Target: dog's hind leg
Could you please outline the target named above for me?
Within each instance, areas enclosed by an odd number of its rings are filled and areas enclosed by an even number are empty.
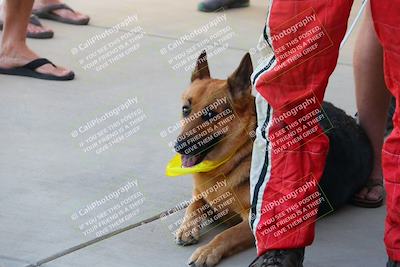
[[[254,245],[254,238],[247,220],[245,220],[240,223],[226,230],[219,234],[211,241],[208,244],[198,248],[192,255],[189,260],[189,265],[195,267],[210,267],[214,266],[219,263],[222,258],[232,255],[240,251],[250,247]]]

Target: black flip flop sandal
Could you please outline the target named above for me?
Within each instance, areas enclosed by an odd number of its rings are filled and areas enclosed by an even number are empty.
[[[356,196],[354,196],[352,200],[352,204],[359,207],[368,208],[377,208],[383,205],[384,195],[384,193],[382,193],[382,195],[376,200],[371,200],[363,198],[360,198]],[[383,181],[377,181],[369,180],[365,186],[368,190],[368,192],[370,192],[372,188],[379,186],[383,188]]]
[[[30,62],[25,65],[20,67],[8,68],[0,68],[0,74],[1,74],[30,77],[40,79],[46,80],[63,81],[73,80],[75,75],[72,71],[68,74],[64,76],[57,76],[49,74],[45,74],[37,72],[36,70],[40,67],[47,64],[50,64],[56,67],[52,62],[47,59],[43,58],[39,58]]]
[[[54,4],[52,5],[48,5],[42,8],[36,9],[35,9],[31,12],[40,18],[51,20],[63,23],[75,25],[87,25],[89,22],[90,18],[83,19],[79,20],[76,20],[65,18],[53,12],[55,11],[64,9],[69,10],[75,13],[75,11],[71,8],[65,4]]]
[[[29,32],[27,32],[27,36],[28,38],[39,39],[49,39],[53,37],[54,36],[54,32],[50,30],[42,32],[37,33]],[[29,23],[35,25],[39,27],[42,27],[42,25],[37,16],[33,15],[31,15]],[[4,22],[0,20],[0,30],[3,30],[4,24]]]

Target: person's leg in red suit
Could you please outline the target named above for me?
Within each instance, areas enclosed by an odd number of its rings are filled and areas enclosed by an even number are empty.
[[[321,106],[328,80],[336,65],[340,43],[346,31],[352,1],[340,0],[307,0],[303,1],[273,0],[270,4],[263,39],[265,57],[264,61],[253,74],[253,83],[258,93],[256,101],[258,120],[251,173],[251,190],[252,206],[250,222],[256,239],[257,249],[259,257],[251,266],[281,266],[285,267],[302,266],[304,248],[312,243],[314,238],[314,228],[321,197],[317,186],[324,170],[329,144],[328,139],[319,125],[318,120],[326,119],[321,111]]]
[[[387,266],[400,266],[400,127],[400,110],[399,106],[400,94],[400,6],[400,0],[382,1],[372,0],[371,5],[372,15],[377,33],[384,50],[384,68],[386,84],[396,99],[396,108],[394,118],[394,129],[384,145],[382,153],[382,158],[383,170],[387,195],[387,214],[385,228],[385,242],[388,255],[390,259]]]

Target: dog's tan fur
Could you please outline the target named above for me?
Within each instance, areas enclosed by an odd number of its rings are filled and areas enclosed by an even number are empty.
[[[182,99],[184,105],[192,105],[192,112],[196,112],[209,105],[215,95],[227,95],[238,118],[230,122],[228,134],[207,154],[204,160],[217,160],[226,157],[236,151],[229,161],[217,168],[207,173],[198,173],[193,175],[194,183],[193,196],[197,196],[209,188],[210,184],[205,183],[211,179],[213,183],[227,179],[227,187],[207,195],[206,199],[202,198],[194,202],[188,207],[182,224],[176,235],[179,244],[188,245],[196,243],[199,239],[199,222],[195,223],[197,217],[191,216],[200,208],[232,188],[240,201],[235,201],[229,205],[229,213],[226,218],[234,217],[239,219],[238,223],[219,234],[207,244],[197,249],[189,259],[190,266],[215,266],[221,259],[254,245],[254,238],[250,229],[248,221],[250,206],[249,176],[253,141],[250,134],[254,132],[256,121],[254,98],[251,94],[250,75],[252,71],[252,65],[250,55],[246,54],[237,70],[226,80],[217,80],[210,77],[206,56],[204,51],[198,60],[196,68],[192,76],[192,82],[190,86],[184,93]],[[199,121],[193,121],[183,126],[182,134],[199,124]],[[213,210],[218,210],[217,206],[212,206]],[[229,220],[232,224],[236,222]]]

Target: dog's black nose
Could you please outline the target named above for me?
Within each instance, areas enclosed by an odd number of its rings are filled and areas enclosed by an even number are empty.
[[[186,143],[183,139],[182,141],[177,140],[175,143],[174,148],[176,152],[180,154],[185,155],[185,147]]]
[[[175,143],[174,148],[176,152],[182,155],[188,156],[192,156],[201,152],[206,148],[202,147],[199,143],[192,143],[186,138],[182,138],[182,139],[178,137]]]

